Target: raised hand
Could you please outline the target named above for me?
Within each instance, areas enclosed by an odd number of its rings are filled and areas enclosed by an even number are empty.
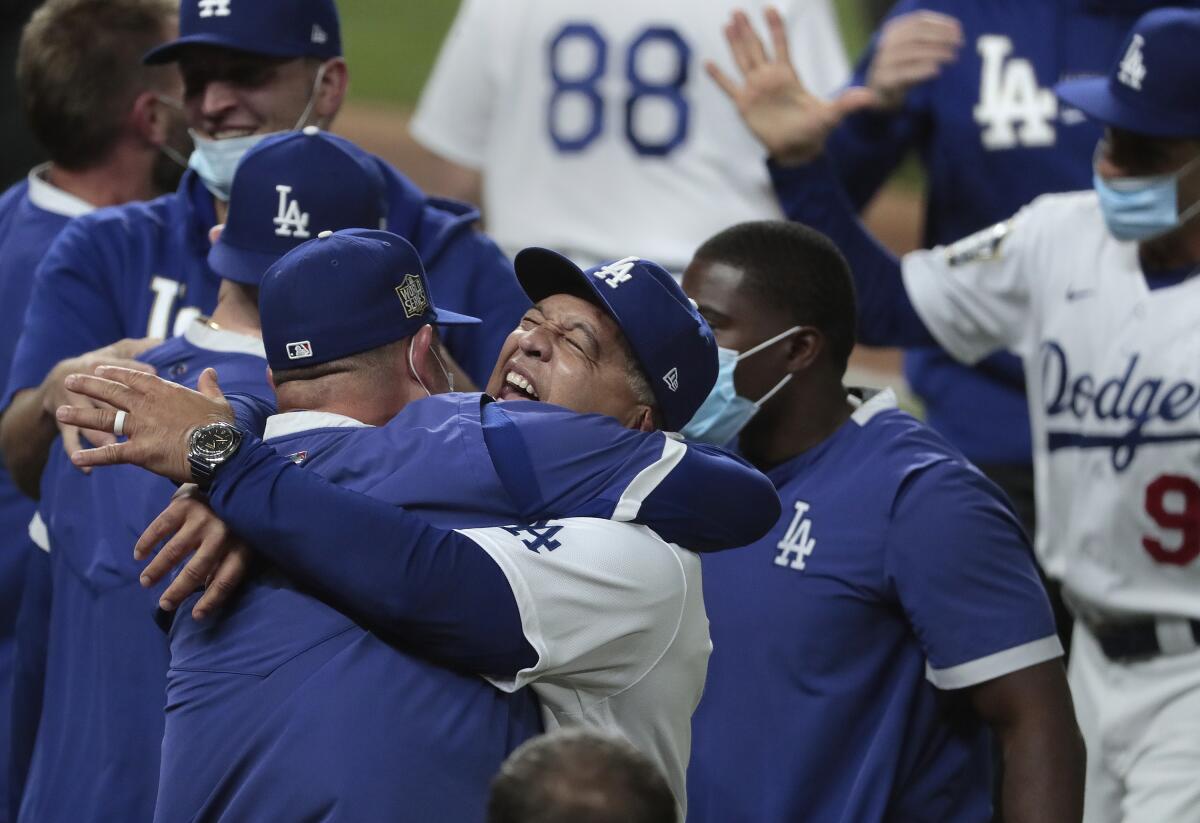
[[[899,108],[911,87],[937,76],[945,65],[956,60],[964,39],[961,25],[955,17],[927,10],[919,10],[893,18],[884,25],[867,73],[868,86],[878,97],[880,107],[888,109]]]
[[[56,417],[60,424],[74,425],[85,429],[114,432],[120,412],[123,433],[128,441],[75,452],[70,456],[75,466],[86,467],[126,463],[140,466],[177,482],[187,482],[191,476],[187,456],[189,435],[194,428],[213,422],[235,423],[233,411],[220,389],[214,369],[205,369],[200,378],[197,392],[148,374],[124,368],[103,366],[96,369],[96,375],[73,374],[66,378],[66,389],[106,405],[102,408],[67,405],[57,408]]]
[[[782,165],[792,165],[809,162],[822,152],[827,137],[846,115],[860,109],[878,104],[877,96],[869,89],[858,87],[847,88],[835,99],[826,101],[809,92],[797,74],[791,60],[784,21],[776,8],[767,8],[766,19],[772,45],[773,57],[767,50],[744,12],[737,11],[723,30],[743,80],[739,85],[711,61],[706,62],[706,71],[735,104],[743,120],[767,150],[771,158]]]

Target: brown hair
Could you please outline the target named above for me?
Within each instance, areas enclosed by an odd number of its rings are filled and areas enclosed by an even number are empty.
[[[123,123],[135,98],[145,91],[164,87],[175,67],[149,67],[141,65],[142,54],[165,40],[178,14],[178,3],[171,0],[48,0],[33,15],[23,30],[17,61],[18,86],[27,120],[36,138],[54,162],[72,171],[91,168],[104,160],[119,137]]]

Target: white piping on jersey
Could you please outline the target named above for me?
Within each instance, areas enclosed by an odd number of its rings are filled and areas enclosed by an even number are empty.
[[[264,442],[271,439],[321,428],[366,428],[372,426],[347,416],[330,412],[299,410],[275,415],[268,418],[265,425],[263,437]]]
[[[875,415],[881,412],[898,407],[897,399],[894,391],[889,388],[878,392],[864,403],[860,401],[856,411],[852,413],[851,419],[861,427],[867,425]]]
[[[1064,652],[1058,636],[1054,634],[945,669],[936,669],[926,663],[926,679],[940,690],[951,690],[969,687],[998,678],[1007,674],[1063,656]]]
[[[665,436],[662,455],[658,460],[644,469],[633,479],[620,498],[610,519],[620,522],[629,522],[636,518],[644,501],[681,461],[687,450],[687,446],[681,442]]]
[[[51,164],[46,163],[33,168],[28,177],[28,198],[33,205],[45,211],[67,217],[76,217],[94,211],[95,207],[86,201],[59,188],[48,182],[44,176],[48,171]]]
[[[36,510],[28,526],[28,534],[31,540],[38,548],[47,553],[51,550],[48,532],[48,529],[40,515]]]
[[[214,328],[204,321],[197,318],[184,329],[183,336],[186,341],[197,347],[208,351],[225,353],[244,354],[265,359],[265,348],[260,338],[224,329]]]

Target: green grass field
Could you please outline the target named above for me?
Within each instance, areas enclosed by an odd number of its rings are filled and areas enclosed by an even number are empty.
[[[415,103],[458,5],[457,0],[339,0],[343,29],[344,48],[352,68],[351,100],[408,107]],[[857,54],[867,37],[856,0],[835,0],[844,36],[851,54]]]

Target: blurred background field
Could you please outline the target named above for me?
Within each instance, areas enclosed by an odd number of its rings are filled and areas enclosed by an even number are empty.
[[[457,0],[338,0],[342,18],[344,47],[353,71],[351,102],[409,108],[414,105],[458,6]],[[835,0],[843,35],[850,54],[855,56],[861,49],[869,34],[860,0]]]

